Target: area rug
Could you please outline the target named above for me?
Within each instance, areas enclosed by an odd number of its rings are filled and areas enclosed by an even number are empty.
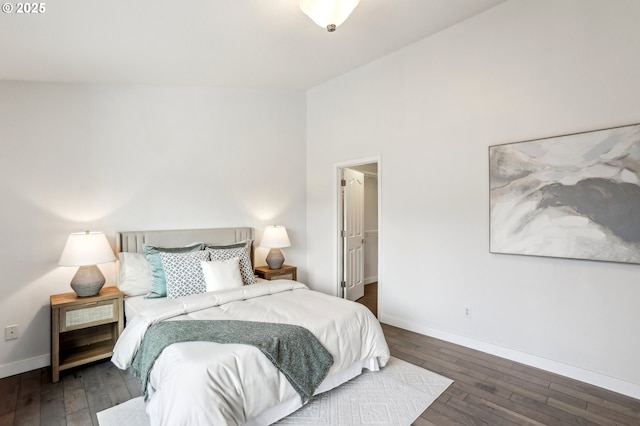
[[[277,425],[298,426],[364,425],[391,426],[411,425],[427,407],[452,384],[452,380],[399,359],[391,357],[386,367],[378,372],[370,372],[366,370],[359,376],[335,389],[314,397],[311,402],[277,423]],[[144,401],[139,397],[97,413],[100,426],[150,426],[149,420],[146,414]]]

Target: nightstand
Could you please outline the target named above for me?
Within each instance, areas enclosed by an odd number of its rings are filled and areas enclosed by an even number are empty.
[[[116,287],[103,287],[98,295],[87,297],[78,297],[74,292],[50,296],[51,314],[51,355],[52,377],[53,383],[59,381],[60,371],[86,364],[95,361],[111,357],[115,343],[122,332],[124,324],[123,293]]]
[[[255,268],[255,272],[257,276],[266,280],[287,279],[293,280],[297,280],[297,267],[288,265],[284,265],[278,269],[271,269],[267,266],[259,266]]]

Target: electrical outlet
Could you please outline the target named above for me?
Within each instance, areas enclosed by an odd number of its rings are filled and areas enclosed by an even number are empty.
[[[16,325],[5,326],[5,340],[10,340],[17,339],[19,336],[19,327],[20,326]]]
[[[471,310],[470,306],[466,306],[464,309],[464,315],[466,318],[470,318],[471,314]]]

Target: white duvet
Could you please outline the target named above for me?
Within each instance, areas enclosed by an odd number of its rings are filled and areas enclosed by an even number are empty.
[[[227,319],[293,324],[302,326],[311,331],[335,359],[327,378],[316,392],[325,391],[360,372],[363,366],[373,370],[386,365],[389,357],[389,350],[379,323],[367,308],[359,304],[310,290],[303,284],[294,281],[282,280],[262,283],[226,291],[214,292],[167,300],[154,305],[137,315],[127,326],[116,344],[112,361],[121,369],[129,368],[148,327],[157,322],[167,320],[204,320]],[[268,424],[293,411],[301,406],[300,397],[284,376],[257,348],[247,345],[204,342],[175,343],[165,349],[155,363],[149,378],[150,398],[146,408],[153,425],[211,425]]]

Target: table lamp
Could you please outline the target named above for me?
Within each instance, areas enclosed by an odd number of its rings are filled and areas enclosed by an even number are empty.
[[[270,248],[270,250],[266,258],[266,261],[270,269],[277,269],[281,268],[284,262],[284,256],[280,248],[291,246],[286,230],[284,226],[266,226],[260,245],[261,247]]]
[[[78,233],[72,233],[68,238],[59,261],[59,266],[80,266],[70,284],[73,289],[79,297],[85,297],[97,295],[100,291],[105,282],[105,277],[96,265],[99,264],[114,261],[115,257],[112,249],[104,233],[100,232],[92,232],[87,231]]]

